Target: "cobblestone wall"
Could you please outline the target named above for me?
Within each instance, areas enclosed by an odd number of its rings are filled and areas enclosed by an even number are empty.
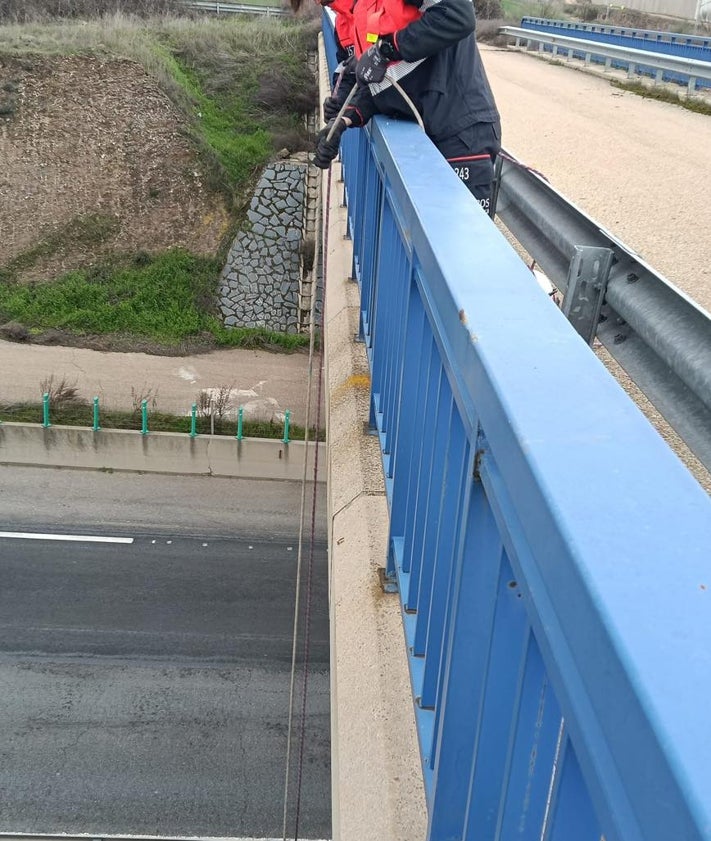
[[[233,243],[221,276],[219,291],[219,305],[226,326],[261,327],[276,331],[294,333],[303,329],[300,319],[301,248],[305,211],[304,205],[307,162],[296,155],[288,160],[271,163],[264,171],[253,196],[248,213],[248,221]]]

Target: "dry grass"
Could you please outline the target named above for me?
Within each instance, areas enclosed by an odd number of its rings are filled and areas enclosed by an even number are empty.
[[[158,14],[173,13],[180,9],[177,0],[3,0],[0,4],[0,20],[19,23],[48,21],[60,18],[89,19],[116,12],[144,17]]]

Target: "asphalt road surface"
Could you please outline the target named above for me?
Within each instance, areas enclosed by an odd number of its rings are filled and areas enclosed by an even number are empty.
[[[0,714],[0,832],[281,838],[296,563],[301,486],[287,483],[93,473],[0,467]],[[319,488],[316,505],[321,517],[314,544],[314,593],[304,748],[300,785],[296,763],[290,785],[292,795],[300,788],[299,838],[330,838],[328,635],[323,488]],[[300,712],[297,708],[292,756],[299,760]],[[300,668],[295,693],[300,703],[303,686]],[[296,810],[293,796],[289,808],[291,827]],[[307,541],[301,554],[306,563],[311,554]],[[297,639],[301,658],[303,634]]]

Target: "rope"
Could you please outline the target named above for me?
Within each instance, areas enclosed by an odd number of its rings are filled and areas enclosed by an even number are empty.
[[[386,78],[398,92],[412,112],[420,128],[424,131],[424,124],[421,116],[411,99],[396,79],[390,76],[386,73]]]
[[[301,792],[306,726],[307,688],[308,683],[311,627],[312,582],[313,578],[315,531],[316,527],[316,506],[319,447],[315,446],[312,497],[310,545],[306,590],[307,596],[304,623],[304,677],[302,693],[301,732],[297,778],[296,805],[294,841],[298,841],[298,835],[301,800]],[[322,314],[325,306],[325,287],[327,264],[328,234],[328,209],[330,205],[331,179],[331,166],[327,174],[327,186],[324,243],[322,251],[323,281]],[[319,363],[317,397],[316,431],[320,430],[323,374],[323,363],[324,345],[322,328],[319,355]]]
[[[518,167],[538,176],[548,183],[550,183],[548,178],[543,173],[519,161],[501,149],[497,156]]]
[[[287,745],[283,809],[282,841],[286,841],[289,797],[289,779],[291,767],[291,747],[293,731],[296,661],[303,555],[303,538],[306,507],[306,492],[313,375],[317,289],[314,283],[310,312],[309,362],[308,367],[306,421],[304,443],[304,466],[301,489],[296,579],[288,715]],[[308,676],[308,650],[310,643],[311,597],[315,525],[316,488],[318,464],[318,439],[315,443],[313,493],[310,547],[307,578],[304,642],[304,679],[302,697],[301,727],[297,781],[297,792],[294,840],[298,838],[305,727],[306,695]],[[321,364],[319,369],[316,437],[320,428]],[[313,267],[318,266],[320,236],[316,236]],[[319,231],[321,218],[321,202],[317,206],[316,230]],[[328,184],[330,199],[330,166]],[[321,348],[320,360],[323,352]]]

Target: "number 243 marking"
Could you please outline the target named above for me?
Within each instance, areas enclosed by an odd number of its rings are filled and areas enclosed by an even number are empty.
[[[469,181],[470,171],[468,166],[465,167],[454,167],[455,172],[460,179],[464,181]]]

